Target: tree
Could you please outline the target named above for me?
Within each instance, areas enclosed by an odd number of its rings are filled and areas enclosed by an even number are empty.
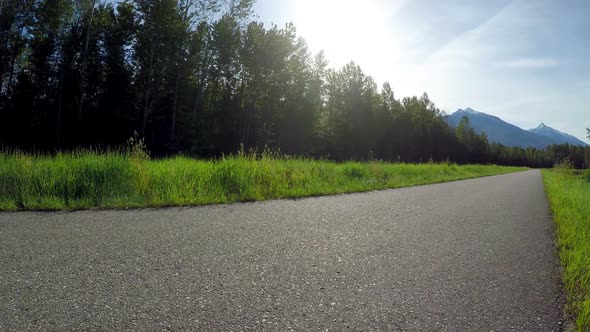
[[[181,24],[181,13],[179,13],[176,0],[134,0],[140,24],[137,35],[137,44],[135,48],[135,62],[138,69],[135,86],[139,89],[138,94],[141,101],[140,106],[142,110],[141,133],[148,139],[148,143],[156,142],[155,137],[161,130],[161,121],[150,122],[154,106],[167,105],[166,110],[173,103],[165,101],[170,98],[169,89],[172,76],[176,59],[176,47],[179,43]],[[165,116],[165,112],[159,112],[160,121]],[[152,125],[151,132],[148,134],[148,125]]]
[[[99,124],[100,129],[95,134],[97,139],[108,144],[116,144],[125,140],[131,136],[134,131],[139,129],[137,125],[140,121],[135,108],[137,100],[133,88],[133,67],[129,60],[131,56],[130,47],[137,30],[136,13],[134,6],[128,2],[120,2],[115,9],[111,4],[104,8],[102,34],[102,43],[104,47],[104,76],[102,86],[97,97],[97,107],[98,111],[93,122]],[[110,128],[107,133],[103,128]]]
[[[375,111],[378,106],[378,98],[377,87],[372,77],[366,75],[359,66],[351,62],[343,67],[338,74],[339,78],[337,82],[340,86],[339,97],[342,98],[341,103],[340,119],[337,119],[336,136],[340,141],[347,146],[347,150],[340,151],[342,160],[347,157],[355,159],[363,159],[368,158],[370,153],[374,148],[375,138],[374,140],[373,131],[375,124]]]
[[[35,1],[30,0],[24,1],[9,1],[5,4],[0,1],[0,110],[2,107],[2,97],[9,97],[16,78],[18,74],[17,72],[24,59],[23,56],[27,41],[27,31],[30,27],[32,23],[35,6]]]
[[[84,46],[80,55],[82,63],[79,71],[80,73],[80,92],[78,110],[78,121],[81,121],[83,112],[85,100],[87,96],[87,65],[89,56],[88,53],[90,40],[94,32],[94,19],[96,3],[96,0],[82,0],[78,2],[78,9],[81,13],[84,28]]]

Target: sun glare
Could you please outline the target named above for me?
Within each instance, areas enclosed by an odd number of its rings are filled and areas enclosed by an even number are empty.
[[[393,40],[395,40],[394,32],[388,25],[387,20],[389,13],[373,1],[335,0],[296,0],[293,5],[293,11],[298,32],[309,44],[311,51],[315,52],[324,49],[331,66],[339,67],[352,60],[360,64],[369,73],[377,73],[385,67],[391,67],[393,61],[397,54]]]

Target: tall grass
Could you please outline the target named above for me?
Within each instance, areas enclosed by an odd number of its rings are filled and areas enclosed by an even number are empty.
[[[35,209],[59,210],[64,209],[153,207],[209,204],[345,193],[435,183],[518,171],[523,168],[472,165],[460,166],[453,164],[396,164],[380,162],[355,162],[337,163],[312,159],[283,157],[270,154],[257,155],[241,153],[214,160],[199,160],[183,157],[177,157],[159,160],[152,160],[133,153],[80,151],[73,153],[61,153],[54,156],[31,155],[20,153],[0,153],[0,210]]]
[[[575,319],[579,331],[590,331],[590,170],[579,172],[567,169],[543,170],[545,186],[556,225],[560,256],[564,269],[564,274],[563,278],[568,298],[567,310]]]

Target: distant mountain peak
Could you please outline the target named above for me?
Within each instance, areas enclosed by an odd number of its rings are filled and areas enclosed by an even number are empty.
[[[469,107],[465,109],[461,109],[457,110],[460,112],[464,112],[470,114],[482,114],[482,113],[475,110]]]
[[[573,145],[584,146],[588,146],[588,144],[580,140],[574,136],[569,134],[565,133],[541,123],[541,125],[534,129],[530,129],[529,131],[536,134],[549,138],[559,143],[567,143]]]
[[[536,128],[528,130],[531,132],[537,132],[542,131],[547,133],[550,132],[557,133],[565,135],[571,136],[571,135],[564,133],[547,125],[543,123],[542,123]]]

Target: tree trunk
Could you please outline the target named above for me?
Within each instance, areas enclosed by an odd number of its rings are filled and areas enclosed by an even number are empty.
[[[80,100],[78,112],[78,121],[81,121],[82,115],[86,94],[86,76],[87,56],[89,44],[90,35],[92,30],[92,24],[96,0],[92,0],[92,5],[89,23],[87,28],[85,44],[84,48],[84,52],[82,55],[82,66],[80,74]]]
[[[152,40],[150,52],[150,57],[148,71],[148,81],[144,105],[142,124],[142,130],[141,132],[143,137],[145,137],[146,130],[150,103],[151,101],[151,89],[153,77],[153,64],[155,49],[155,41],[153,38]]]
[[[169,143],[173,143],[175,137],[176,117],[178,105],[178,93],[180,78],[180,76],[178,72],[179,70],[177,64],[176,72],[175,85],[173,101],[172,113],[171,117],[170,132]]]
[[[193,115],[197,116],[198,110],[203,108],[203,89],[205,89],[205,85],[204,83],[208,76],[208,72],[209,52],[206,51],[206,53],[205,60],[203,65],[204,67],[201,72],[201,75],[195,96],[195,100],[193,108]]]
[[[205,45],[205,57],[203,63],[203,68],[202,68],[198,87],[197,88],[197,92],[195,95],[195,101],[193,109],[193,115],[196,116],[198,112],[197,111],[198,108],[201,109],[204,107],[203,102],[204,95],[203,90],[205,87],[205,83],[204,83],[207,78],[209,74],[208,68],[209,64],[209,35],[207,35],[207,41]]]
[[[209,106],[209,112],[212,112],[213,110],[214,103],[217,98],[218,91],[218,87],[219,83],[218,81],[219,79],[217,74],[216,73],[213,82],[213,88],[210,99]]]
[[[63,92],[63,88],[64,74],[66,62],[66,57],[65,44],[62,47],[62,60],[63,62],[60,71],[58,87],[58,105],[57,118],[56,133],[57,145],[60,146],[61,144],[62,135],[61,130],[62,130],[61,126],[62,122]]]
[[[183,30],[181,36],[179,48],[177,52],[175,61],[176,65],[175,85],[174,92],[172,112],[171,118],[169,142],[173,143],[175,137],[176,119],[178,108],[178,94],[180,79],[179,61],[184,45],[186,33],[186,30]],[[186,0],[183,17],[183,22],[187,23],[189,11],[190,6],[192,6],[192,0]]]

